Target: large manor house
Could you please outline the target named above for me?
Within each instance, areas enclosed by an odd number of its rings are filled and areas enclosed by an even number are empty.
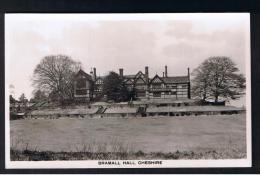
[[[149,69],[147,65],[145,68],[145,72],[140,71],[133,75],[124,75],[123,68],[119,69],[119,74],[121,78],[122,78],[129,91],[135,89],[137,99],[177,99],[190,98],[190,78],[189,67],[188,70],[187,75],[183,76],[168,76],[167,66],[165,66],[165,70],[162,77],[156,74],[154,77],[150,78],[149,75]],[[95,98],[102,96],[102,89],[105,76],[97,76],[96,68],[92,68],[94,69],[89,74],[80,69],[76,75],[74,85],[74,98],[80,100],[89,101]]]

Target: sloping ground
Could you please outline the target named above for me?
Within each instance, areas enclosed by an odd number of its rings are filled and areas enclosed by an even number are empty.
[[[239,108],[231,106],[185,106],[183,107],[148,107],[146,110],[146,112],[150,113],[165,112],[210,112],[229,111],[241,111],[245,110],[243,108]]]
[[[105,113],[110,114],[116,114],[131,113],[136,113],[137,111],[137,107],[110,107],[106,109]]]
[[[31,150],[44,151],[52,151],[56,152],[63,151],[69,152],[70,151],[107,151],[116,146],[127,147],[130,151],[157,152],[192,151],[195,153],[208,151],[229,152],[246,153],[246,119],[245,114],[236,114],[234,115],[218,115],[187,117],[149,117],[139,118],[131,117],[121,118],[117,117],[97,118],[64,118],[57,120],[46,119],[42,120],[38,119],[34,120],[16,120],[10,121],[10,144],[13,149],[18,150],[24,150],[26,147]]]

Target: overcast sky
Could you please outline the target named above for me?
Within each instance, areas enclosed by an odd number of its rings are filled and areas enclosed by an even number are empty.
[[[190,67],[191,71],[195,68],[203,61],[210,56],[228,56],[235,62],[242,73],[246,73],[245,64],[245,60],[250,58],[250,51],[249,14],[166,14],[162,15],[150,14],[112,14],[99,15],[75,14],[8,14],[6,17],[5,31],[7,75],[7,84],[13,84],[16,99],[24,92],[27,98],[31,98],[33,89],[31,79],[33,74],[33,70],[43,57],[49,55],[64,54],[69,56],[73,59],[82,62],[84,70],[89,73],[91,67],[97,67],[97,75],[103,75],[112,70],[118,72],[118,68],[124,68],[124,74],[134,74],[141,70],[144,72],[144,67],[149,65],[149,73],[152,78],[156,73],[161,76],[166,64],[168,67],[168,76],[187,75],[187,67]]]

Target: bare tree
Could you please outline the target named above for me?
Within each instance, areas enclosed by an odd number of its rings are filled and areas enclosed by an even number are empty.
[[[194,77],[192,83],[192,91],[194,96],[200,97],[204,101],[208,98],[214,98],[215,102],[218,102],[220,96],[221,97],[227,99],[227,98],[236,99],[241,97],[244,93],[246,79],[245,79],[244,75],[238,73],[239,71],[234,62],[228,57],[211,57],[204,61],[199,67],[194,70],[192,74]]]
[[[69,100],[73,98],[73,83],[75,74],[79,71],[80,67],[80,63],[73,60],[69,57],[64,55],[51,55],[43,58],[39,64],[36,67],[34,71],[33,78],[33,84],[36,88],[48,93],[48,94],[53,93],[57,94],[58,99],[57,100],[62,103],[65,99]]]

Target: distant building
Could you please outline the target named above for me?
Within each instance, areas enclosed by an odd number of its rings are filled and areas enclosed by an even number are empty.
[[[123,68],[119,69],[119,74],[123,79],[129,91],[135,89],[136,93],[136,98],[139,99],[190,99],[190,77],[189,68],[186,76],[168,76],[167,66],[165,66],[165,70],[162,77],[161,77],[156,74],[153,78],[149,78],[149,69],[146,65],[144,74],[141,70],[137,74],[131,75],[123,75]],[[74,98],[85,101],[89,101],[94,98],[101,97],[102,93],[103,83],[104,77],[96,77],[96,68],[93,68],[93,71],[90,72],[90,75],[81,70],[76,74],[74,85]]]

